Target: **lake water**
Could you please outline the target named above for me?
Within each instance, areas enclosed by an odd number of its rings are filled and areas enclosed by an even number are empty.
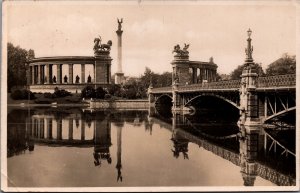
[[[160,114],[156,111],[141,110],[123,111],[98,111],[76,108],[45,108],[8,108],[8,134],[7,155],[8,187],[109,187],[132,186],[262,186],[293,185],[295,178],[295,164],[293,158],[288,158],[276,155],[268,155],[261,153],[264,143],[257,139],[264,139],[261,134],[254,135],[243,132],[243,128],[239,128],[234,121],[227,118],[214,117],[209,114],[204,113],[193,115],[173,115],[169,112]],[[278,161],[274,164],[274,156]]]

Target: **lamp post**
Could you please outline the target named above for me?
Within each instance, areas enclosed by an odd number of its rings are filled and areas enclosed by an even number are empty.
[[[246,50],[245,48],[246,56],[246,63],[252,63],[253,61],[252,54],[253,50],[253,46],[251,44],[251,39],[252,41],[251,36],[252,32],[250,28],[249,28],[247,32],[248,36],[247,42],[248,42]]]

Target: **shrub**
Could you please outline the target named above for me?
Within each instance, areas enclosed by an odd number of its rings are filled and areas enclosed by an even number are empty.
[[[47,98],[39,98],[35,100],[35,103],[40,104],[48,104],[52,103],[52,100]]]
[[[102,87],[98,87],[96,90],[96,98],[100,99],[104,99],[104,98],[107,93]]]
[[[81,98],[94,98],[96,94],[95,89],[91,86],[86,86],[83,90],[82,88],[81,94]]]
[[[43,94],[44,98],[55,98],[52,96],[54,95],[48,92],[47,92]]]
[[[31,100],[36,98],[35,97],[34,95],[31,91],[24,89],[20,90],[18,89],[14,91],[11,94],[11,98],[15,100],[29,100],[27,99]]]
[[[112,96],[109,94],[105,94],[104,99],[111,99]]]
[[[71,93],[63,89],[57,89],[57,86],[55,89],[54,96],[57,98],[69,96],[73,95]]]

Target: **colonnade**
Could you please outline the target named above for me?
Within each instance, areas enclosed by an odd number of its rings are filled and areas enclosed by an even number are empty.
[[[82,84],[95,82],[95,64],[78,64],[81,65],[81,72],[80,77],[78,73],[74,78],[74,65],[76,64],[36,64],[32,63],[31,65],[30,63],[29,83],[32,85],[41,84]],[[85,65],[93,65],[93,75],[94,77],[89,76],[85,78]],[[63,65],[68,65],[69,73],[63,77]],[[56,77],[54,74],[53,69],[53,65],[56,65],[57,72],[56,73]]]
[[[190,67],[192,74],[192,78],[191,82],[194,83],[201,83],[206,81],[208,82],[212,82],[216,81],[216,69],[204,68],[192,67],[191,69]]]
[[[86,125],[85,121],[78,119],[71,118],[63,119],[56,119],[49,117],[32,117],[31,120],[31,126],[28,135],[37,139],[45,139],[68,140],[93,140],[95,134],[93,125],[96,124],[92,122],[91,125]]]

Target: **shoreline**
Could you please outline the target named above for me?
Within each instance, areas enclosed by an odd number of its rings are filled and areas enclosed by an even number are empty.
[[[44,104],[26,103],[22,102],[18,103],[7,103],[7,107],[81,107],[93,109],[118,109],[122,110],[131,109],[146,109],[149,107],[148,100],[144,99],[135,99],[137,100],[132,99],[128,100],[124,99],[116,100],[100,100],[96,99],[98,100],[87,100],[86,99],[84,103],[66,103],[68,104],[58,103],[54,102],[49,104]]]

